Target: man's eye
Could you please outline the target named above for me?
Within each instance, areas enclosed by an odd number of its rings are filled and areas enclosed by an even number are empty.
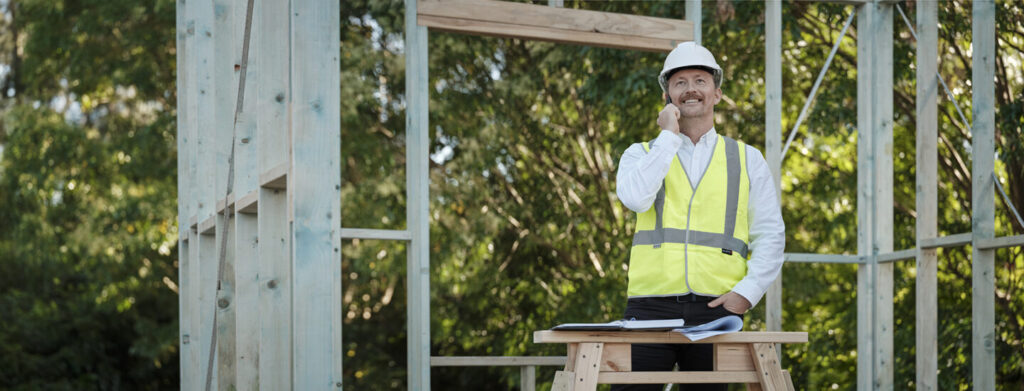
[[[696,82],[696,84],[700,85],[704,85],[705,84],[705,80],[701,79],[698,79]]]

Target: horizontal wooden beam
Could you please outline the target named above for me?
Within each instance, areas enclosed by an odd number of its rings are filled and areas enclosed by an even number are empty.
[[[929,239],[922,239],[918,245],[919,248],[924,249],[940,248],[941,247],[953,247],[970,244],[972,240],[972,235],[969,231],[968,233],[963,233],[945,236]]]
[[[878,262],[882,263],[887,262],[891,262],[901,260],[905,260],[914,259],[917,257],[918,251],[916,248],[901,250],[889,253],[879,254],[878,257]]]
[[[342,228],[341,231],[341,235],[342,239],[357,239],[380,240],[402,240],[406,241],[411,240],[411,233],[407,230],[394,230],[372,229]]]
[[[855,255],[833,254],[798,253],[784,253],[784,260],[787,262],[812,263],[842,263],[847,264],[864,263],[862,257]]]
[[[564,331],[542,330],[534,332],[534,343],[560,343],[583,342],[626,343],[664,343],[685,344],[694,343],[679,332],[667,331],[662,332],[646,331]],[[735,332],[713,336],[700,340],[696,343],[806,343],[809,335],[805,332]]]
[[[235,207],[238,213],[253,214],[257,214],[258,204],[258,191],[251,191],[242,197],[235,203]]]
[[[983,250],[1000,248],[1024,246],[1024,235],[1016,235],[1014,236],[1008,236],[993,238],[989,238],[979,239],[976,244],[978,248]]]
[[[598,372],[597,384],[663,384],[667,383],[678,384],[711,383],[756,383],[760,381],[756,371],[729,371],[707,372],[677,371],[669,371],[665,372]]]
[[[427,0],[418,3],[418,24],[437,30],[501,37],[506,37],[647,51],[668,52],[681,42],[693,41],[693,25],[692,21],[585,10],[559,8],[504,1],[476,0]]]
[[[228,212],[232,212],[234,207],[234,197],[233,193],[229,193],[226,197],[221,199],[217,201],[216,210],[216,214],[224,214],[226,209]]]
[[[199,234],[210,235],[214,234],[216,226],[216,220],[219,215],[212,215],[202,221],[199,225],[198,230]]]
[[[289,167],[288,163],[282,163],[260,174],[260,185],[265,188],[280,189],[285,189],[287,186],[287,176]]]
[[[564,366],[567,361],[567,357],[563,356],[432,356],[430,359],[430,365],[436,367],[445,367],[449,366],[456,367],[479,366],[486,366],[490,367],[497,366]]]

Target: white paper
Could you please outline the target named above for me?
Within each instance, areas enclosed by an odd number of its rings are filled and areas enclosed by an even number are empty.
[[[696,341],[713,336],[723,334],[739,331],[742,329],[743,323],[742,319],[738,316],[731,315],[723,317],[701,325],[679,328],[672,330],[682,334],[692,341]]]

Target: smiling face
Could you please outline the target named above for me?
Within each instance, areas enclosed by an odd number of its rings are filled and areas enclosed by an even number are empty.
[[[682,119],[691,119],[702,118],[708,120],[713,119],[713,107],[721,100],[722,94],[720,89],[716,87],[711,73],[703,69],[697,68],[687,68],[674,72],[668,80],[668,93],[673,103],[679,108]]]

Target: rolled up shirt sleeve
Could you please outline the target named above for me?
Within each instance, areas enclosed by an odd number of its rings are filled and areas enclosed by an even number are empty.
[[[662,130],[649,151],[645,151],[640,143],[633,144],[626,150],[620,159],[616,177],[616,193],[623,205],[637,213],[645,212],[650,208],[668,172],[673,159],[682,142],[682,137],[668,130]]]
[[[782,218],[779,200],[775,188],[775,181],[762,154],[755,148],[747,145],[747,166],[750,183],[750,194],[748,204],[748,221],[751,255],[746,276],[734,286],[733,291],[747,299],[755,307],[774,280],[778,277],[782,267],[785,244],[785,226]]]

